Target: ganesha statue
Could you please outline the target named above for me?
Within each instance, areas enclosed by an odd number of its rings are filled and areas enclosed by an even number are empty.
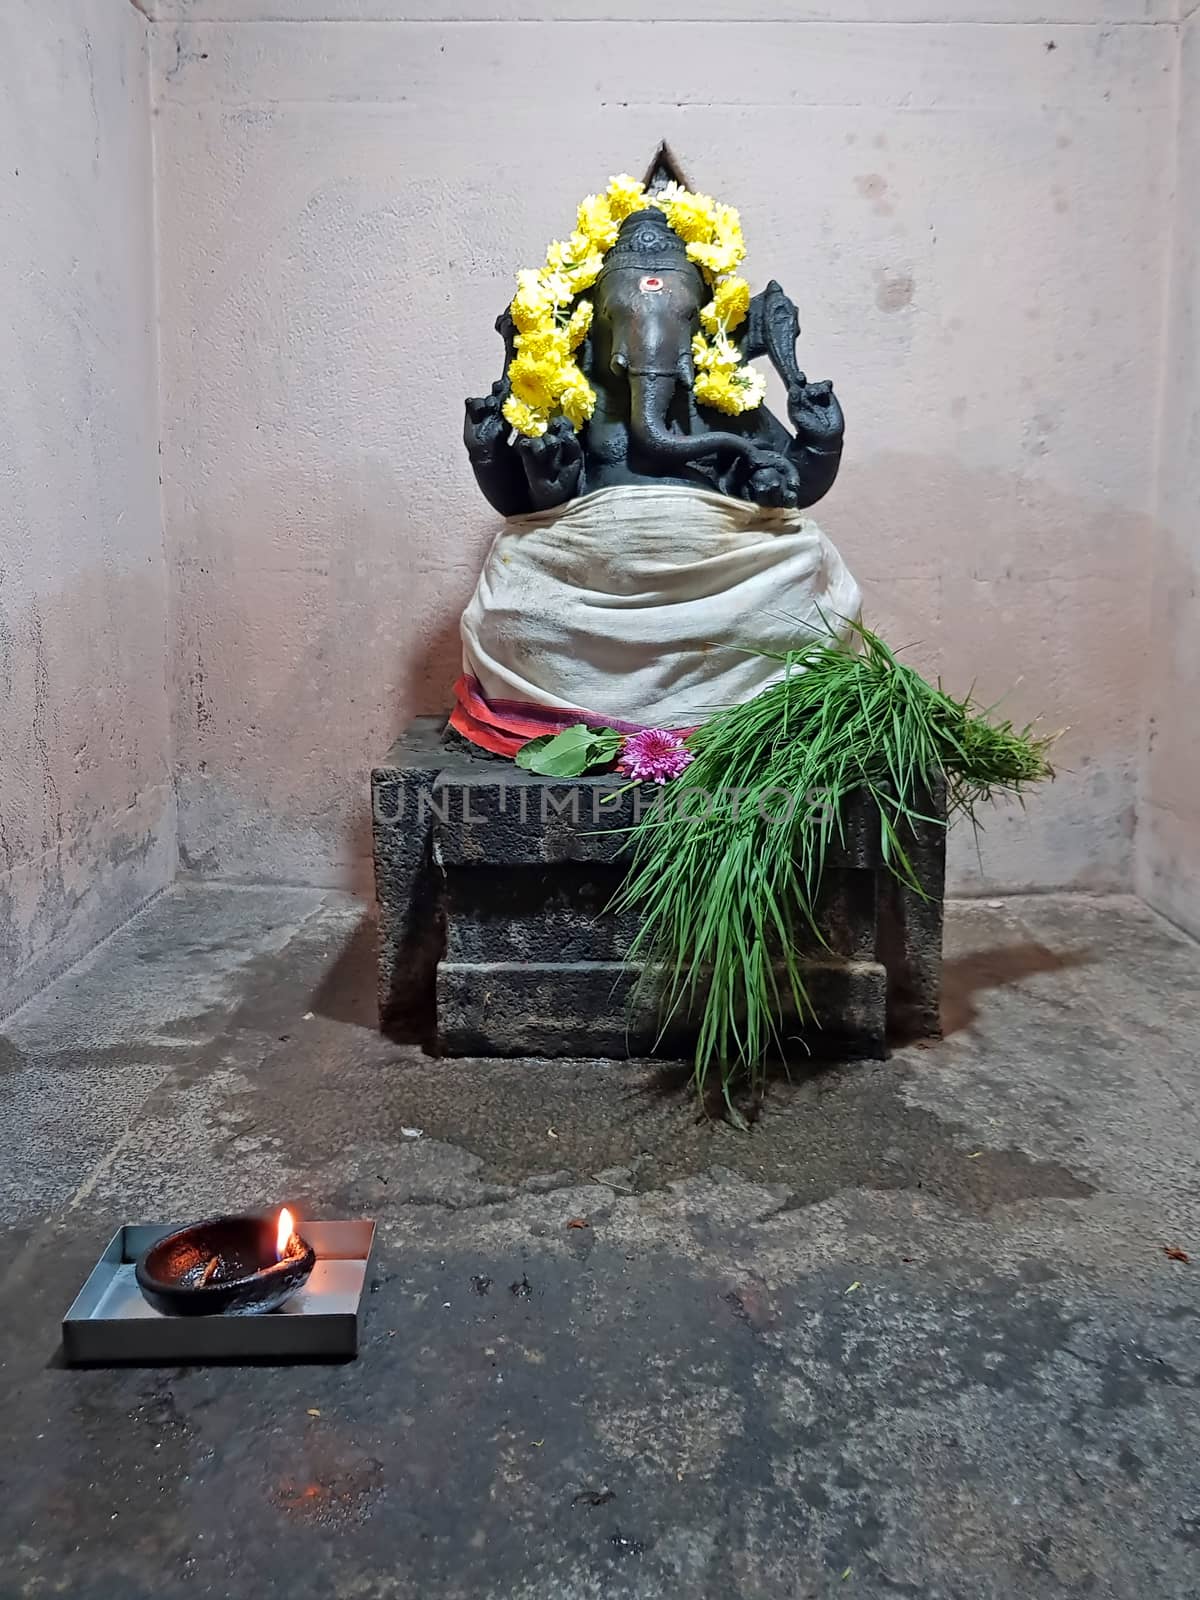
[[[550,245],[544,266],[518,273],[516,294],[495,325],[505,344],[504,370],[489,395],[466,401],[465,444],[479,488],[503,519],[462,622],[464,662],[451,723],[459,733],[497,754],[513,755],[525,740],[581,722],[631,732],[650,727],[681,730],[757,693],[782,669],[770,653],[795,648],[804,636],[848,635],[859,611],[859,590],[831,542],[804,512],[831,489],[841,461],[844,419],[830,382],[809,382],[796,361],[798,310],[774,280],[754,296],[739,270],[745,251],[738,211],[688,189],[660,162],[647,185],[623,176],[582,202],[570,238]],[[764,356],[783,382],[790,431],[764,404],[767,379],[750,363]]]

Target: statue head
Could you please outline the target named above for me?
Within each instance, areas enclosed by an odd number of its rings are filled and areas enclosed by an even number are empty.
[[[668,377],[687,384],[693,380],[692,339],[699,325],[699,311],[711,295],[698,268],[688,259],[685,243],[658,208],[633,212],[623,221],[616,241],[606,254],[593,292],[594,314],[592,337],[593,370],[603,379],[608,374],[633,378]]]
[[[642,183],[622,173],[580,203],[572,232],[548,245],[544,265],[518,271],[516,292],[498,326],[506,341],[506,369],[489,396],[469,401],[464,434],[476,473],[493,504],[509,515],[531,503],[538,509],[608,486],[668,482],[716,487],[720,492],[772,505],[812,504],[832,483],[840,453],[843,422],[829,385],[809,385],[795,363],[796,309],[773,281],[758,297],[738,270],[746,251],[737,209],[687,187],[661,151],[649,178]],[[749,363],[766,353],[785,383],[794,439],[763,406],[766,378]]]

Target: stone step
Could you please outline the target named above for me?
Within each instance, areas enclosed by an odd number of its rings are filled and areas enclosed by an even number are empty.
[[[642,925],[636,911],[610,909],[623,883],[623,867],[617,863],[559,861],[533,864],[493,863],[443,864],[442,899],[445,915],[445,960],[469,962],[544,961],[563,962],[620,960],[630,952]],[[877,957],[876,874],[862,869],[827,871],[816,910],[825,946],[802,920],[796,928],[798,954],[820,961],[830,955],[869,960]]]
[[[629,1011],[629,993],[636,979],[621,966],[637,932],[634,919],[607,911],[627,866],[620,829],[660,798],[651,785],[625,792],[612,807],[602,804],[612,779],[548,780],[486,755],[446,732],[444,719],[419,718],[372,774],[375,868],[380,914],[379,983],[381,1022],[395,1037],[434,1043],[446,1054],[569,1055],[685,1054],[695,1030],[683,1026],[660,1039],[654,1003]],[[865,794],[846,802],[843,836],[828,853],[818,915],[829,949],[801,936],[797,954],[811,973],[823,1030],[811,1030],[810,1047],[822,1055],[881,1055],[886,1032],[924,1038],[938,1033],[945,828],[936,820],[921,822],[903,843],[922,891],[902,885],[883,863],[878,814]],[[944,817],[944,798],[939,792],[928,799],[931,818]]]
[[[623,1057],[629,1055],[686,1055],[696,1039],[696,1018],[675,1018],[663,1033],[653,973],[639,991],[638,976],[616,961],[461,962],[442,960],[437,969],[437,1042],[440,1053],[455,1056]],[[813,1003],[819,1025],[796,1029],[796,1055],[883,1058],[886,1054],[888,975],[883,965],[873,961],[801,962],[802,979]],[[795,1020],[794,1011],[781,1019],[784,1033]]]

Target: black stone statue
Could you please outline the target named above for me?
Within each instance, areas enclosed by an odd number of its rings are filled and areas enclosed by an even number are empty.
[[[464,440],[478,484],[494,508],[506,517],[548,508],[609,486],[665,483],[705,488],[765,506],[808,507],[833,485],[841,457],[844,419],[830,382],[810,383],[797,366],[794,349],[799,330],[797,309],[775,280],[751,300],[748,316],[732,336],[747,360],[766,354],[785,384],[792,435],[764,405],[730,417],[695,401],[692,340],[711,293],[699,268],[688,259],[685,245],[660,210],[648,207],[626,217],[591,292],[594,310],[591,332],[576,358],[596,393],[595,413],[578,434],[559,416],[538,439],[514,433],[500,412],[510,390],[506,376],[497,381],[487,397],[467,399]],[[507,309],[495,324],[505,343],[505,374],[514,352],[516,331]],[[662,280],[655,292],[644,292],[645,280]]]

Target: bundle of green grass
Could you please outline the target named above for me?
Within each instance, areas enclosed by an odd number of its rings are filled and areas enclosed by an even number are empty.
[[[731,1118],[742,1121],[732,1095],[742,1085],[758,1092],[770,1057],[787,1053],[780,1018],[814,1019],[796,951],[808,929],[819,939],[814,913],[828,850],[842,836],[849,797],[862,792],[877,811],[885,864],[898,878],[923,893],[905,849],[915,821],[927,820],[928,792],[944,780],[947,818],[974,815],[979,803],[1053,776],[1046,755],[1053,738],[1036,735],[931,685],[870,630],[856,624],[853,650],[831,641],[780,656],[782,679],[752,700],[719,713],[687,739],[694,759],[673,787],[709,797],[703,805],[673,805],[651,808],[630,831],[631,871],[616,905],[636,912],[641,926],[628,962],[664,986],[664,1019],[699,1012],[693,1083],[707,1103],[717,1084]]]

